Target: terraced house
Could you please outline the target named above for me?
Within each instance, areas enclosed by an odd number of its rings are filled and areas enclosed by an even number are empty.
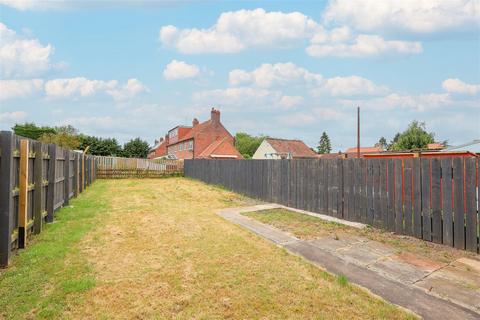
[[[235,139],[222,124],[220,120],[220,111],[212,107],[211,112],[210,119],[201,123],[195,117],[192,122],[192,126],[186,126],[180,125],[170,129],[164,139],[161,138],[150,151],[148,158],[151,159],[169,157],[167,158],[184,159],[200,158],[223,159],[241,159],[243,158],[235,147]]]

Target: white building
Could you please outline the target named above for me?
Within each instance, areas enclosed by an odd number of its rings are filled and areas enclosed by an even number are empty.
[[[252,158],[255,159],[282,159],[305,158],[314,158],[318,156],[315,152],[310,149],[303,141],[299,140],[276,139],[272,138],[266,138],[260,145],[257,149]]]

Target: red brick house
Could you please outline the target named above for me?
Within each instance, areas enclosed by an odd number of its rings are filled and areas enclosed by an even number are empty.
[[[242,159],[241,154],[235,149],[235,139],[222,124],[220,121],[220,111],[212,108],[210,120],[200,123],[197,119],[193,119],[191,127],[187,126],[177,126],[168,131],[168,133],[163,141],[159,141],[152,149],[148,157],[151,159],[161,157],[169,157],[179,159],[205,158],[216,159]]]
[[[163,157],[167,155],[167,148],[168,140],[166,136],[165,138],[161,137],[160,139],[155,141],[155,145],[151,148],[149,153],[147,157],[149,159],[154,159]]]

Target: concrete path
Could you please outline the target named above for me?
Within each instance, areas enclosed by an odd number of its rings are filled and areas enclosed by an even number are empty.
[[[459,259],[449,264],[440,264],[413,254],[396,254],[391,247],[365,238],[354,236],[337,240],[330,237],[319,238],[314,240],[302,240],[284,231],[245,216],[240,213],[283,207],[275,204],[267,204],[244,208],[230,208],[219,211],[219,215],[232,222],[243,227],[297,255],[301,256],[311,262],[318,265],[335,274],[346,276],[351,282],[361,286],[390,302],[408,309],[426,319],[480,319],[480,261],[466,258]],[[337,222],[359,228],[364,227],[362,225],[334,218]],[[317,216],[323,219],[322,215],[289,208],[287,209]],[[333,217],[325,216],[330,221]]]

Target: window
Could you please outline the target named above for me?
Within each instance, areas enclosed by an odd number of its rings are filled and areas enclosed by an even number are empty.
[[[179,151],[182,151],[183,149],[183,143],[180,143],[179,146]]]
[[[190,140],[188,143],[188,148],[189,150],[193,150],[193,140]]]

